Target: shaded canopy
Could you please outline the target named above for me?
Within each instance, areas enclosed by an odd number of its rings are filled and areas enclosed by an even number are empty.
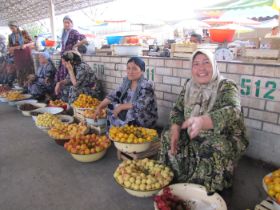
[[[7,24],[9,20],[13,20],[17,21],[20,25],[32,22],[46,18],[50,17],[50,0],[43,1],[41,0],[0,0],[0,26],[8,25]],[[55,0],[54,3],[55,11],[55,15],[65,14],[66,13],[77,10],[96,5],[113,1],[114,0]]]

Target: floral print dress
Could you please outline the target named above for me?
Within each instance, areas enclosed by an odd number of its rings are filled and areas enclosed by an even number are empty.
[[[43,65],[41,65],[37,71],[36,78],[34,82],[29,86],[28,87],[28,91],[33,97],[38,98],[44,97],[47,94],[51,95],[52,93],[53,95],[55,84],[54,78],[56,71],[56,69],[54,65],[50,60],[47,64]],[[46,79],[48,79],[48,82],[46,82]]]
[[[248,140],[246,134],[243,117],[241,110],[240,100],[237,87],[232,81],[226,80],[222,80],[219,85],[217,98],[213,108],[208,114],[211,118],[215,129],[200,132],[200,135],[190,141],[187,130],[182,130],[180,134],[180,138],[178,142],[178,150],[175,156],[169,155],[170,145],[170,130],[163,131],[161,141],[161,148],[159,160],[171,167],[174,172],[176,182],[185,182],[201,184],[205,186],[208,192],[220,191],[232,185],[234,167],[241,156],[248,146]],[[184,105],[185,87],[180,94],[170,114],[170,123],[181,125],[185,120],[185,116],[188,116],[192,110]]]
[[[140,85],[140,89],[139,93],[134,92],[129,88],[124,94],[123,85],[122,85],[116,90],[110,93],[107,97],[112,103],[108,105],[107,118],[107,125],[109,129],[112,126],[122,126],[127,124],[131,125],[135,125],[143,127],[154,127],[158,118],[156,98],[153,88],[152,84],[147,80],[143,79]],[[120,104],[124,104],[126,103],[132,103],[133,108],[126,111],[121,112],[117,118],[113,116],[113,110]],[[131,101],[135,94],[138,94],[137,98],[136,98],[135,102]]]
[[[61,56],[66,51],[72,50],[74,45],[78,43],[78,41],[84,40],[86,37],[82,34],[80,34],[77,30],[73,29],[70,30],[68,38],[65,45],[63,39],[61,43],[62,43]],[[65,79],[68,73],[66,68],[60,62],[59,68],[56,74],[56,81],[58,82]]]
[[[86,94],[91,96],[100,100],[102,98],[102,94],[101,83],[97,78],[94,72],[89,65],[83,62],[74,66],[74,72],[76,72],[76,76],[77,84],[76,86],[73,86],[71,81],[70,79],[70,75],[68,74],[66,78],[66,85],[63,87],[61,99],[66,102],[70,104],[74,102],[78,97],[81,94]]]

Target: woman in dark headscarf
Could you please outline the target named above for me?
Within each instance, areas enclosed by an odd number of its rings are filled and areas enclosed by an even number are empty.
[[[23,86],[24,82],[24,81],[29,74],[34,74],[34,69],[33,60],[31,54],[31,49],[30,49],[34,44],[31,38],[28,33],[24,30],[20,30],[18,25],[15,21],[11,21],[7,24],[12,32],[13,33],[9,35],[8,44],[8,49],[10,58],[13,57],[15,65],[17,72],[17,76],[18,82],[20,86]]]
[[[152,84],[148,80],[144,78],[145,67],[145,63],[141,58],[137,57],[133,57],[128,60],[127,65],[127,77],[124,78],[123,82],[119,88],[115,91],[111,92],[101,103],[97,108],[94,117],[97,118],[100,114],[101,110],[108,106],[107,118],[108,120],[108,126],[122,126],[127,124],[131,124],[144,127],[153,127],[156,123],[158,116],[156,99]]]
[[[78,32],[77,30],[73,29],[73,23],[72,19],[68,16],[64,16],[63,21],[64,27],[61,40],[61,54],[62,56],[64,52],[71,50],[75,50],[80,46],[87,43],[86,37]],[[68,72],[63,64],[61,63],[58,70],[56,74],[56,81],[58,82],[65,79],[68,73]]]
[[[55,91],[56,95],[61,95],[61,99],[66,102],[70,104],[76,100],[80,94],[86,94],[96,98],[101,99],[102,96],[101,83],[97,78],[94,72],[89,65],[81,61],[81,56],[78,52],[74,51],[66,51],[62,56],[62,63],[68,71],[68,74],[66,78],[56,84]]]
[[[53,63],[50,58],[50,56],[48,52],[43,52],[39,53],[39,61],[40,65],[37,71],[36,75],[32,74],[27,77],[27,82],[28,92],[34,97],[39,99],[43,99],[47,96],[51,96],[53,94],[55,85],[54,78],[56,70],[56,69]]]

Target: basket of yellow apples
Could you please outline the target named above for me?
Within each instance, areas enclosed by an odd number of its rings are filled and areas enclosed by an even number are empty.
[[[280,169],[277,170],[267,175],[263,178],[263,187],[266,192],[273,201],[274,209],[276,210],[280,210]]]
[[[174,175],[170,168],[154,160],[148,159],[147,158],[140,160],[126,160],[121,163],[116,170],[113,175],[116,182],[123,187],[125,191],[134,196],[139,197],[150,197],[155,195],[162,189],[166,186],[169,185],[172,180]]]
[[[81,123],[79,124],[68,124],[60,122],[56,122],[50,130],[48,130],[48,135],[52,138],[54,139],[57,144],[62,146],[72,138],[76,136],[88,134],[88,130],[87,126]]]
[[[143,152],[149,149],[151,145],[154,141],[158,140],[158,135],[156,130],[142,127],[139,127],[131,125],[124,125],[126,126],[118,127],[111,127],[109,131],[109,135],[110,139],[114,142],[115,147],[120,151],[126,153],[138,153]]]
[[[101,136],[99,136],[95,134],[90,134],[92,135],[83,135],[72,138],[70,141],[64,144],[64,148],[71,154],[74,159],[80,162],[92,162],[96,161],[100,159],[105,155],[107,150],[111,144],[109,139],[105,135]]]

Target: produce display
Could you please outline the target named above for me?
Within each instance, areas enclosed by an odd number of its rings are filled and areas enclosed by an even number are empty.
[[[56,123],[60,122],[59,118],[57,116],[47,113],[42,113],[44,114],[39,114],[36,119],[36,122],[35,122],[37,126],[39,126],[49,128],[53,127]]]
[[[100,104],[100,101],[97,99],[92,97],[85,94],[80,94],[78,98],[72,105],[73,107],[78,108],[91,108],[93,109]]]
[[[173,177],[173,173],[170,168],[159,163],[154,160],[151,160],[146,158],[141,160],[127,160],[121,163],[118,167],[114,174],[115,180],[121,185],[126,188],[137,191],[148,191],[160,189],[168,185],[172,181]]]
[[[273,172],[269,175],[265,176],[263,181],[266,186],[268,195],[271,197],[280,205],[280,169],[277,170]]]
[[[152,129],[145,128],[141,127],[137,127],[132,125],[130,126],[126,125],[122,127],[111,127],[109,131],[109,135],[112,140],[117,142],[124,143],[128,143],[139,144],[143,143],[150,142],[157,139],[158,135],[156,130]]]
[[[53,100],[55,101],[51,100],[49,103],[49,106],[52,107],[60,107],[64,109],[67,109],[67,103],[61,100]]]
[[[87,127],[84,125],[80,123],[81,124],[66,124],[59,121],[58,121],[54,123],[52,128],[48,131],[49,136],[55,139],[68,139],[85,134],[86,130],[87,132]]]
[[[0,96],[5,93],[11,90],[8,86],[0,85]]]
[[[110,141],[105,135],[103,136],[99,136],[95,134],[90,134],[92,135],[88,135],[78,136],[73,138],[68,142],[64,144],[65,149],[70,153],[72,154],[87,155],[92,154],[99,153],[107,149],[110,145]]]
[[[21,92],[17,91],[9,91],[6,96],[6,98],[10,101],[22,100],[26,98],[25,97]]]
[[[171,189],[168,187],[167,187],[163,189],[163,194],[155,196],[154,200],[159,210],[191,210],[187,202],[182,200],[176,196],[172,194]]]
[[[85,110],[83,113],[84,117],[88,118],[93,119],[93,114],[94,116],[95,110],[93,109],[87,109],[89,110]],[[98,116],[98,119],[102,119],[106,118],[106,114],[107,116],[106,111],[107,110],[103,109],[100,114],[100,116]]]
[[[19,106],[19,109],[22,111],[31,111],[36,109],[39,108],[34,105],[30,104],[23,104]]]

